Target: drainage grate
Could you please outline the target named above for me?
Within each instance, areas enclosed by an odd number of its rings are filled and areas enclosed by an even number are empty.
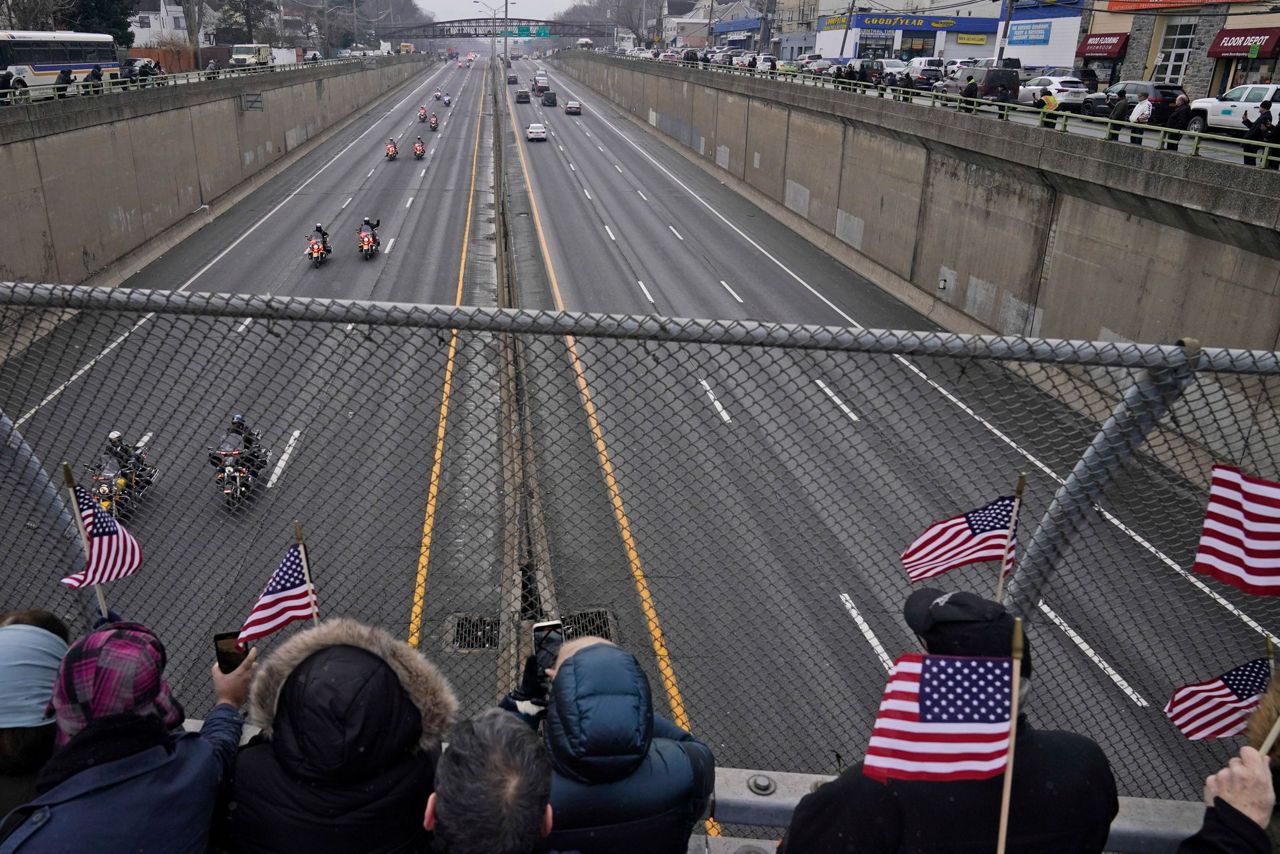
[[[565,636],[569,639],[586,635],[593,635],[602,637],[615,643],[620,642],[616,618],[612,611],[605,609],[598,609],[578,612],[562,616],[565,629]]]
[[[499,632],[499,622],[498,618],[474,614],[456,614],[452,616],[454,623],[451,646],[458,650],[479,650],[494,649],[498,648]]]

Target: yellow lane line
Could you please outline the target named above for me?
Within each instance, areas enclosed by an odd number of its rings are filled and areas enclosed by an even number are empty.
[[[443,452],[452,391],[452,386],[458,342],[458,330],[451,331],[446,363],[435,445],[427,496],[420,549],[413,596],[408,637],[408,643],[415,648],[420,645],[425,607],[425,590],[438,505],[439,492],[443,463]],[[477,115],[468,200],[454,305],[461,305],[464,277],[468,256],[470,229],[473,209],[480,142],[480,129],[483,112],[483,85],[477,102]]]
[[[656,610],[622,498],[618,480],[604,437],[574,337],[566,334],[566,341],[583,407],[586,413],[596,452],[631,573],[648,629],[660,676],[669,701],[673,722],[687,732],[692,730],[669,654],[658,614]],[[517,150],[523,173],[530,190],[529,194],[532,217],[540,248],[544,258],[556,308],[561,312],[565,309],[553,263],[546,240],[525,154],[525,142],[516,131]],[[707,819],[706,826],[708,835],[719,836],[721,831],[714,819]],[[514,127],[518,128],[513,102],[508,88],[506,100]]]

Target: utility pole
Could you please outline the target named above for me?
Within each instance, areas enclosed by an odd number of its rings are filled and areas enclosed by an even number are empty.
[[[714,0],[708,0],[709,8],[708,7],[707,30],[707,40],[705,50],[709,53],[712,43],[712,29],[713,27],[712,18],[714,7]]]
[[[842,58],[845,54],[845,50],[852,20],[852,16],[856,0],[851,0],[846,10],[845,15],[846,20],[843,31],[840,49],[838,56]]]
[[[1001,0],[1004,2],[1002,36],[998,47],[996,67],[1002,69],[1005,52],[1009,37],[1009,31],[1014,9],[1014,0]]]

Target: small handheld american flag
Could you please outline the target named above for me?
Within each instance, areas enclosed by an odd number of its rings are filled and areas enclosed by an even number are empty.
[[[304,550],[302,544],[294,544],[287,552],[282,562],[272,575],[239,633],[237,641],[240,645],[272,633],[293,621],[310,619],[317,616],[317,601],[314,588],[310,581]]]
[[[892,779],[945,781],[986,779],[1002,774],[1008,761],[1012,715],[1012,659],[944,656],[910,653],[900,656],[892,667],[864,760],[864,774],[882,782]]]
[[[1011,543],[1015,497],[1004,496],[976,510],[932,524],[902,553],[901,559],[910,581],[914,583],[969,564],[991,560],[1004,560],[1008,548],[1012,565],[1013,542]]]
[[[1239,468],[1215,465],[1212,471],[1209,501],[1193,569],[1255,595],[1280,595],[1280,484],[1246,475]]]
[[[142,558],[141,549],[137,542],[112,515],[99,507],[92,494],[79,485],[73,489],[78,513],[86,535],[88,556],[88,563],[82,571],[63,578],[60,582],[75,590],[88,585],[96,585],[126,577],[134,573],[140,565]]]
[[[1237,667],[1218,677],[1178,688],[1163,710],[1169,718],[1188,739],[1197,740],[1233,736],[1244,730],[1252,713],[1258,706],[1270,680],[1271,673],[1269,659],[1259,658]]]

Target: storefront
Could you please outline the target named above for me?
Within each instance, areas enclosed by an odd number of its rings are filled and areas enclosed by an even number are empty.
[[[907,60],[919,56],[963,57],[989,54],[999,20],[994,17],[957,17],[859,13],[847,18],[842,14],[819,17],[816,50],[825,57],[896,58]]]
[[[1093,69],[1100,86],[1105,87],[1119,80],[1119,68],[1124,57],[1129,39],[1129,33],[1093,33],[1084,37],[1077,48],[1076,55],[1082,67]]]
[[[1208,56],[1215,60],[1213,94],[1219,94],[1232,87],[1247,84],[1266,84],[1276,81],[1277,58],[1280,53],[1280,28],[1226,29],[1219,31],[1208,49]]]

